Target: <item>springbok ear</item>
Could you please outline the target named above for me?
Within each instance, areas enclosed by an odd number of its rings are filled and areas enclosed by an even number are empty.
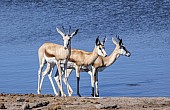
[[[96,45],[97,47],[100,43],[99,38],[99,35],[96,39]]]
[[[58,32],[62,37],[66,35],[60,30],[60,29],[56,27],[57,32]]]
[[[122,39],[120,39],[119,44],[120,46],[122,43]]]
[[[79,29],[76,30],[76,31],[72,33],[70,37],[72,37],[77,34]]]
[[[117,44],[116,40],[112,37],[112,41],[116,46]]]

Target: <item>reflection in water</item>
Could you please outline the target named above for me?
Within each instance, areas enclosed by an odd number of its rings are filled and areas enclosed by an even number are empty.
[[[140,84],[126,84],[129,86],[140,86]]]

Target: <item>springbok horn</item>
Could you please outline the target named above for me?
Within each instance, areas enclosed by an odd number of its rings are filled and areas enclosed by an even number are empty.
[[[105,43],[106,39],[107,41],[106,34],[103,40],[103,43]]]
[[[119,35],[116,35],[116,37],[120,42],[121,38],[120,40]]]
[[[97,39],[99,39],[99,36],[97,36]]]
[[[68,35],[70,35],[71,26],[69,26]]]
[[[63,25],[62,27],[64,34],[65,32],[64,26]]]

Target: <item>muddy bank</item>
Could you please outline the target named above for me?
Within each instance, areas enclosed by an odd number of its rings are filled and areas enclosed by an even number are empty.
[[[85,97],[56,97],[52,95],[47,95],[25,94],[0,94],[0,109],[19,110],[24,110],[22,109],[29,110],[55,110],[59,109],[64,110],[89,110],[96,109],[101,110],[106,109],[133,110],[170,110],[170,98],[162,97],[150,97],[152,98],[146,97],[103,97],[99,98]]]

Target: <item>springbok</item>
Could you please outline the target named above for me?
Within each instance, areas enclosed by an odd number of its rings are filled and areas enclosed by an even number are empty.
[[[118,37],[120,36],[116,36],[118,40],[118,42],[116,42],[116,41],[112,36],[112,41],[116,46],[111,55],[106,57],[103,57],[99,56],[91,66],[92,67],[87,66],[89,67],[85,66],[82,66],[80,69],[81,72],[87,72],[91,75],[91,79],[92,93],[91,95],[95,97],[99,97],[98,82],[98,72],[102,72],[105,68],[113,64],[120,56],[120,55],[124,55],[125,56],[130,57],[131,54],[126,48],[123,44],[122,41],[123,40]],[[71,74],[72,70],[73,69],[67,69],[67,75],[68,75],[67,77]],[[69,90],[67,91],[73,91],[71,87],[70,86],[69,84],[68,86]],[[96,87],[96,92],[94,95],[94,84]],[[76,66],[72,67],[75,68],[75,67]],[[66,83],[65,80],[64,82]]]
[[[59,95],[58,94],[56,91],[54,84],[52,80],[52,72],[55,65],[57,65],[59,73],[59,77],[55,77],[55,79],[57,83],[58,87],[61,92],[61,96],[65,96],[65,95],[63,91],[62,84],[62,75],[61,71],[60,62],[62,61],[64,65],[64,74],[68,74],[67,73],[66,69],[68,60],[71,54],[71,40],[73,36],[77,34],[78,30],[78,29],[74,32],[71,35],[70,32],[71,27],[70,26],[68,33],[68,34],[63,33],[59,28],[56,28],[57,32],[62,36],[64,42],[64,46],[58,44],[50,43],[44,43],[38,50],[39,64],[40,66],[38,72],[38,89],[37,91],[39,95],[41,91],[41,89],[42,83],[45,75],[48,73],[48,76],[54,91],[55,95]],[[48,71],[47,69],[42,73],[41,82],[40,84],[40,76],[43,68],[46,63],[47,63],[47,65]],[[64,31],[64,28],[63,29]]]
[[[104,56],[102,57],[106,57],[107,55],[105,51],[104,46],[105,41],[101,42],[100,41],[98,37],[96,39],[96,43],[94,48],[93,51],[94,52],[87,52],[83,50],[73,49],[71,51],[71,55],[69,59],[67,67],[68,69],[74,67],[75,67],[74,69],[76,70],[77,82],[77,88],[79,88],[80,72],[81,65],[82,66],[88,66],[92,64],[96,60],[99,55]],[[70,75],[65,75],[64,83],[66,84],[69,96],[71,96],[73,91],[74,90],[72,90],[68,88],[69,86],[68,82],[67,84],[68,80],[68,76]],[[78,96],[82,96],[79,93],[79,89],[77,89],[77,92]],[[49,67],[45,68],[48,70],[46,71],[49,71]],[[61,63],[61,67],[63,68],[64,67]],[[55,73],[58,74],[58,72]],[[51,65],[46,65],[49,66]]]

